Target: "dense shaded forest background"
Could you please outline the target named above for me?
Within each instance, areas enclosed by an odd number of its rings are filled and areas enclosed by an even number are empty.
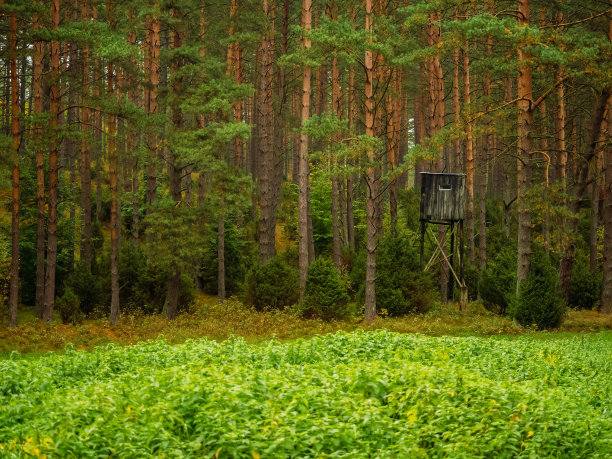
[[[352,314],[395,315],[426,311],[434,301],[450,299],[448,267],[442,262],[423,272],[419,263],[419,171],[466,173],[466,282],[471,299],[480,298],[488,308],[542,328],[560,324],[565,305],[612,313],[612,167],[612,42],[612,3],[605,1],[454,1],[234,0],[18,1],[1,2],[0,146],[1,164],[0,302],[8,305],[9,326],[16,326],[18,305],[35,306],[36,316],[51,322],[56,309],[67,322],[101,310],[116,325],[122,311],[162,312],[174,319],[199,290],[225,297],[234,294],[260,309],[293,305],[299,314],[330,319]],[[436,249],[428,243],[427,260]]]

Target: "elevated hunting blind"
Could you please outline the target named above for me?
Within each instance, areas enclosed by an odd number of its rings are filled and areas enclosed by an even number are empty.
[[[464,235],[463,224],[465,217],[465,174],[421,172],[421,195],[420,210],[421,232],[420,257],[422,268],[423,263],[425,236],[429,224],[437,224],[439,229],[437,237],[430,229],[428,235],[434,246],[433,255],[423,270],[428,270],[440,257],[440,263],[448,264],[450,271],[448,282],[448,298],[452,300],[455,280],[460,288],[460,306],[463,310],[467,303],[467,289],[463,275],[464,269]],[[455,223],[458,223],[460,241],[459,254],[460,267],[458,276],[454,267],[455,249]],[[450,228],[450,252],[448,250],[445,226]]]
[[[421,172],[421,189],[420,220],[428,222],[438,222],[445,223],[462,221],[465,217],[465,175],[461,174]]]

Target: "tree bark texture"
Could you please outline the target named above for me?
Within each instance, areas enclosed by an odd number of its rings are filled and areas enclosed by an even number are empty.
[[[111,251],[110,258],[111,280],[111,302],[110,321],[111,325],[118,325],[120,318],[119,276],[118,256],[119,258],[119,227],[120,223],[118,215],[118,204],[117,163],[118,165],[116,138],[116,116],[110,111],[107,118],[108,135],[109,175],[109,186],[111,194],[110,223],[110,237]],[[111,62],[107,66],[107,92],[110,98],[114,95],[114,81],[113,66]]]
[[[298,168],[298,173],[299,177],[298,182],[299,187],[298,204],[298,225],[299,237],[298,246],[300,293],[300,299],[303,299],[304,291],[308,274],[308,269],[310,261],[309,253],[308,234],[309,229],[308,220],[309,182],[309,172],[308,153],[309,137],[303,130],[300,135],[300,140]],[[311,67],[306,65],[303,69],[302,90],[301,119],[301,124],[303,127],[310,117],[311,91]],[[312,0],[302,0],[302,26],[305,32],[305,35],[302,40],[302,45],[307,51],[311,46],[309,35],[312,23]]]
[[[260,99],[259,106],[260,133],[259,156],[260,175],[259,180],[260,193],[259,256],[260,263],[264,263],[275,255],[276,212],[278,197],[276,176],[278,167],[280,167],[280,156],[275,147],[275,127],[273,103],[274,57],[274,0],[262,0],[263,12],[266,17],[265,32],[260,44],[261,54],[259,95]]]
[[[45,302],[43,318],[46,322],[52,322],[53,318],[55,295],[55,286],[57,251],[57,215],[58,193],[58,159],[60,144],[58,134],[58,125],[60,98],[59,86],[60,72],[60,42],[53,40],[51,44],[51,59],[50,76],[51,80],[50,91],[50,126],[49,180],[48,213],[47,238],[47,261],[45,279]],[[52,30],[56,30],[59,26],[60,20],[60,0],[52,0],[51,7]]]
[[[529,57],[525,51],[525,43],[520,43],[518,47],[518,137],[517,168],[517,204],[518,208],[517,253],[517,283],[516,290],[518,294],[520,285],[527,277],[529,270],[531,247],[531,213],[525,195],[530,187],[530,169],[532,146],[533,105],[532,82],[532,70],[528,61]],[[525,27],[529,25],[530,9],[529,0],[518,0],[518,19],[520,27]]]
[[[378,190],[374,163],[376,159],[374,149],[371,145],[368,149],[368,165],[366,171],[366,245],[367,252],[366,262],[365,305],[364,318],[368,323],[376,318],[376,298],[375,294],[376,272],[376,248],[377,244],[376,203]],[[365,134],[373,138],[375,134],[374,130],[375,104],[373,92],[373,82],[374,76],[372,51],[368,48],[365,52]],[[366,0],[365,29],[369,35],[368,42],[372,44],[372,0]]]
[[[9,295],[9,309],[8,326],[12,328],[17,326],[17,319],[19,292],[19,211],[20,199],[19,166],[20,124],[19,90],[17,72],[17,18],[14,12],[9,15],[9,58],[10,74],[11,96],[11,129],[13,162],[12,177],[12,198],[11,229],[11,265]]]
[[[604,256],[603,265],[603,273],[602,292],[600,306],[600,312],[607,314],[612,314],[612,142],[612,97],[608,104],[607,133],[608,144],[605,151],[605,162],[606,166],[605,173],[605,184],[604,207],[604,231],[603,252]],[[612,40],[612,20],[610,26],[610,35]]]
[[[37,212],[37,240],[36,251],[37,255],[36,274],[35,314],[38,319],[43,319],[45,295],[45,241],[46,237],[45,218],[45,184],[44,171],[43,128],[40,122],[34,125],[35,136],[36,180],[37,186],[36,190]],[[34,52],[32,60],[33,83],[33,108],[35,115],[39,116],[44,112],[43,93],[43,74],[45,45],[44,41],[35,41],[34,46]],[[38,30],[43,27],[40,18],[36,16],[33,23],[33,30]]]

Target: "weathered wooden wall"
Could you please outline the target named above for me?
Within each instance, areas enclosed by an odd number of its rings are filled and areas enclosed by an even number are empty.
[[[462,174],[455,174],[433,173],[421,172],[421,190],[420,219],[427,221],[457,221],[465,219],[465,176]]]

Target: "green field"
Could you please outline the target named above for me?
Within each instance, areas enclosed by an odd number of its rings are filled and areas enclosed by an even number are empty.
[[[591,335],[545,339],[529,336],[500,338],[429,337],[380,331],[358,331],[289,342],[271,341],[253,345],[237,337],[220,343],[204,339],[173,346],[158,340],[127,347],[98,348],[92,352],[69,350],[65,353],[25,359],[17,353],[0,362],[0,453],[10,457],[250,457],[579,457],[610,457],[612,453],[612,335],[608,332]]]

